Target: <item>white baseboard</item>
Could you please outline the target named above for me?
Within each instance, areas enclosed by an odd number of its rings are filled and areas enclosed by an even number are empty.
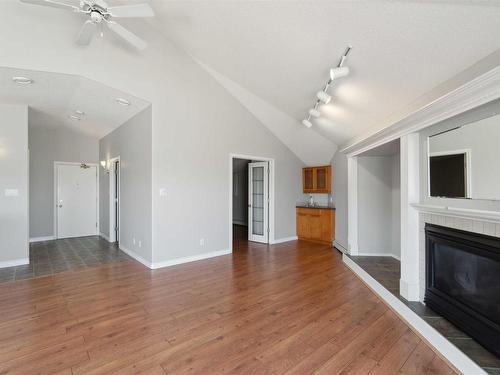
[[[348,254],[349,252],[346,247],[345,247],[340,243],[336,240],[334,240],[333,243],[333,247],[337,248],[337,249],[343,253]]]
[[[14,260],[8,261],[4,261],[0,262],[0,268],[12,267],[17,266],[29,264],[29,258],[23,258]]]
[[[409,325],[417,332],[461,373],[466,374],[487,374],[480,367],[436,330],[378,282],[351,259],[347,256],[343,254],[343,261],[364,283],[382,299]]]
[[[150,268],[155,269],[172,266],[190,262],[221,256],[230,254],[233,252],[230,250],[220,250],[222,251],[217,251],[191,256],[179,258],[174,259],[161,262],[152,263]]]
[[[290,237],[280,238],[278,239],[270,240],[269,244],[277,244],[285,242],[293,241],[298,239],[298,237],[296,236],[292,236]]]
[[[152,269],[152,263],[141,256],[139,255],[135,252],[125,247],[121,244],[119,244],[119,246],[120,250],[121,250],[131,257],[144,265],[149,268]]]
[[[409,301],[420,301],[420,287],[418,283],[414,284],[409,283],[404,280],[400,279],[400,293],[403,297]]]
[[[399,261],[401,259],[393,254],[387,253],[371,253],[357,252],[359,253],[355,255],[358,256],[369,256],[386,257],[391,257]]]
[[[101,232],[100,231],[99,236],[105,239],[106,241],[111,242],[108,236],[105,234]]]
[[[181,264],[211,258],[219,256],[231,254],[231,250],[226,250],[218,251],[185,257],[159,262],[154,263],[147,260],[133,251],[127,248],[120,244],[120,249],[127,254],[150,269],[155,269],[167,267]]]
[[[55,236],[46,236],[42,237],[36,237],[30,238],[29,242],[32,243],[36,242],[40,242],[52,240],[55,240]]]
[[[235,220],[233,220],[233,224],[235,225],[248,226],[248,223],[243,221]]]

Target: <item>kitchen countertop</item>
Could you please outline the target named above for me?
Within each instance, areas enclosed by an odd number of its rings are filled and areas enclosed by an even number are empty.
[[[306,204],[296,204],[296,208],[302,208],[319,209],[329,209],[334,210],[336,209],[335,206],[331,205],[320,205],[310,206]]]

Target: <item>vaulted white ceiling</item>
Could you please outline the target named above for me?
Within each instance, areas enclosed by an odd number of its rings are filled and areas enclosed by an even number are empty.
[[[153,23],[165,35],[190,54],[213,70],[237,83],[295,120],[297,127],[315,101],[315,93],[321,89],[328,77],[329,68],[336,65],[347,44],[354,47],[346,63],[351,69],[351,75],[339,81],[332,89],[333,99],[330,105],[321,106],[322,118],[314,122],[312,129],[337,144],[341,144],[373,127],[387,126],[392,116],[443,82],[500,48],[499,18],[500,12],[499,2],[478,0],[464,1],[304,1],[174,1],[152,0],[157,16]]]

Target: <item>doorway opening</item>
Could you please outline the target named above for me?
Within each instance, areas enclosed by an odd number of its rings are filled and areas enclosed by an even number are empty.
[[[54,162],[54,179],[55,211],[54,220],[55,236],[57,239],[98,235],[98,168],[97,164],[89,163]]]
[[[120,244],[120,172],[120,156],[110,159],[109,163],[109,221],[109,241],[113,243]]]
[[[266,158],[243,155],[230,155],[230,244],[235,250],[249,241],[267,244],[272,242],[274,235],[274,160]]]

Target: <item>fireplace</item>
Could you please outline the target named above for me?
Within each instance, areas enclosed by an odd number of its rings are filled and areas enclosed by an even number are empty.
[[[492,237],[426,223],[425,229],[426,241],[426,284],[425,301],[426,305],[450,321],[496,355],[500,357],[500,238]]]

